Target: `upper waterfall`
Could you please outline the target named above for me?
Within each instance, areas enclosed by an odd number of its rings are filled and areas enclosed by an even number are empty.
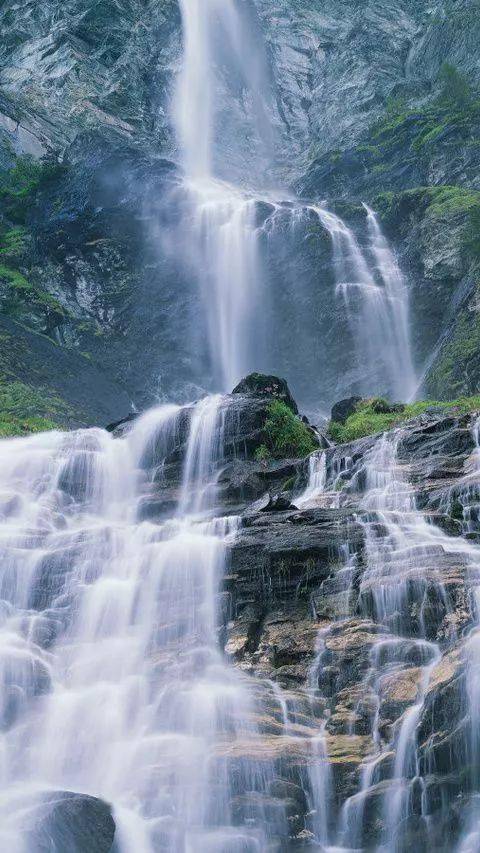
[[[324,367],[333,347],[328,345],[329,320],[304,311],[305,247],[313,213],[329,236],[332,248],[333,300],[347,322],[345,346],[349,361],[344,372],[352,377],[344,392],[387,395],[407,401],[414,393],[416,384],[410,343],[408,287],[372,210],[365,207],[367,218],[363,245],[346,222],[325,207],[298,200],[287,188],[275,184],[271,86],[259,21],[253,17],[249,5],[233,0],[180,0],[183,41],[183,63],[174,92],[173,115],[183,173],[182,219],[173,243],[176,253],[180,249],[190,277],[197,282],[207,340],[208,378],[205,387],[225,393],[245,375],[255,370],[285,372],[293,382],[305,357],[305,344],[309,344],[310,373]],[[302,253],[292,280],[278,261],[285,235],[293,252]],[[332,403],[333,392],[325,390],[317,404]],[[282,347],[282,337],[289,339],[292,329],[297,329],[297,340]],[[242,114],[242,131],[232,125],[239,110]],[[319,276],[319,288],[326,285]]]
[[[267,115],[270,96],[263,47],[251,25],[246,4],[238,4],[237,0],[180,0],[183,37],[183,61],[174,99],[174,119],[182,162],[187,178],[200,183],[216,178],[231,179],[235,161],[239,160],[243,180],[248,186],[253,174],[258,178],[261,173],[250,154],[260,152],[271,155],[272,131]],[[228,129],[232,114],[222,110],[222,99],[239,97],[244,120],[249,128],[248,138]]]

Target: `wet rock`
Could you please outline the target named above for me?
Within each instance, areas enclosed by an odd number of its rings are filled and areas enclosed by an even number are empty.
[[[86,853],[110,853],[114,847],[115,825],[110,806],[102,800],[87,795],[64,791],[46,793],[42,798],[42,803],[36,807],[33,825],[26,837],[29,850],[39,853]]]

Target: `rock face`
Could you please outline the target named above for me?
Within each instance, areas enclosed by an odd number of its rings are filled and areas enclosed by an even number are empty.
[[[352,397],[338,402],[332,407],[331,416],[331,420],[334,422],[344,424],[350,415],[355,412],[357,404],[363,399],[359,397]]]
[[[114,418],[118,418],[131,407],[131,401],[122,387],[110,379],[84,356],[77,352],[60,346],[47,337],[29,330],[8,318],[0,316],[0,334],[2,342],[2,352],[0,359],[2,378],[7,388],[20,382],[24,388],[32,389],[35,394],[33,414],[38,414],[38,397],[55,423],[76,427],[81,426],[102,425]]]

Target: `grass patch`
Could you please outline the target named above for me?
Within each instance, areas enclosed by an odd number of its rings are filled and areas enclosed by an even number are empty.
[[[55,418],[62,415],[66,409],[64,401],[49,392],[33,388],[19,381],[0,382],[0,437],[6,437],[26,435],[60,428]]]
[[[446,412],[453,410],[460,414],[480,410],[480,395],[469,397],[463,397],[450,401],[438,401],[430,400],[416,402],[412,404],[398,405],[390,407],[384,400],[377,398],[361,401],[357,406],[356,410],[347,420],[344,424],[331,422],[328,431],[330,438],[340,444],[351,442],[367,436],[387,431],[404,422],[423,414],[430,408],[438,408]],[[391,411],[383,411],[389,408]]]
[[[256,449],[255,458],[259,461],[265,461],[271,458],[279,459],[290,458],[302,458],[313,452],[318,446],[315,436],[304,422],[282,401],[273,401],[268,407],[264,430],[265,442]]]
[[[15,437],[38,433],[58,429],[58,425],[48,419],[39,417],[19,418],[6,414],[0,413],[0,438]]]

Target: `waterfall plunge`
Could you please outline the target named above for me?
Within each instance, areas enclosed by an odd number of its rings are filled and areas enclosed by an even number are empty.
[[[274,288],[263,262],[262,245],[275,230],[276,218],[290,217],[292,227],[314,213],[331,237],[337,293],[343,299],[348,315],[354,348],[363,378],[353,390],[366,395],[381,393],[403,400],[410,399],[416,387],[409,342],[408,292],[395,259],[372,211],[367,207],[368,248],[362,251],[352,231],[341,219],[324,208],[290,199],[284,204],[284,190],[249,191],[250,182],[266,181],[254,175],[260,159],[273,163],[271,127],[268,118],[271,93],[262,50],[252,33],[243,7],[234,0],[181,0],[184,56],[174,100],[174,120],[185,174],[184,187],[188,200],[187,227],[178,240],[192,275],[198,281],[203,304],[213,387],[228,392],[241,377],[254,370],[271,371],[279,366],[270,364],[270,337],[275,334]],[[240,99],[252,149],[249,158],[242,149],[242,140],[228,133],[225,102],[232,106]],[[230,183],[234,163],[240,162],[238,183]],[[295,311],[296,293],[290,294],[292,316]]]

